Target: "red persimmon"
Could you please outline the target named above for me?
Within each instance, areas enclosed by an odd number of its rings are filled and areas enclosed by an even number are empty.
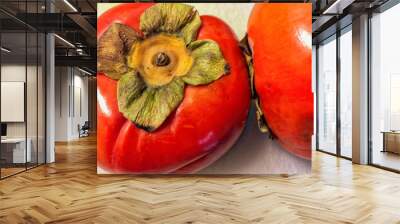
[[[313,132],[313,104],[311,64],[312,57],[311,40],[311,4],[303,4],[284,3],[280,4],[256,4],[252,11],[248,23],[248,43],[253,54],[254,84],[255,89],[263,115],[269,129],[285,149],[298,156],[307,159],[311,159],[311,140]]]
[[[116,173],[192,173],[204,168],[222,156],[236,141],[244,128],[250,105],[250,91],[246,64],[242,55],[237,38],[228,25],[218,18],[211,16],[200,16],[196,19],[202,24],[193,35],[187,35],[196,25],[192,14],[179,21],[191,21],[189,31],[179,28],[180,35],[164,34],[171,31],[170,24],[154,28],[154,24],[160,24],[149,18],[158,16],[142,16],[146,13],[156,15],[163,14],[163,7],[176,7],[172,10],[183,10],[178,14],[195,13],[180,4],[129,3],[119,5],[108,10],[98,18],[98,72],[97,76],[98,92],[98,166],[107,172]],[[175,81],[179,87],[175,92],[168,92],[159,99],[150,102],[164,107],[155,109],[140,103],[140,95],[134,99],[135,103],[129,104],[133,95],[143,93],[129,92],[132,86],[143,86],[144,91],[157,95],[157,90]],[[205,58],[198,49],[203,49],[215,51],[213,58],[219,55],[218,61],[208,63],[212,68],[205,67],[193,69],[198,60],[215,60]],[[126,51],[128,59],[124,61],[117,53],[124,50],[121,45],[131,47]],[[170,66],[175,69],[174,78],[168,78],[173,75],[162,69]],[[200,68],[195,77],[184,76],[187,71],[192,72]],[[136,73],[121,75],[113,72],[119,69],[125,72],[135,71]],[[137,104],[144,108],[149,114],[137,112]],[[107,60],[111,58],[121,65],[117,68]],[[116,44],[118,52],[108,48]],[[123,63],[131,65],[133,69],[123,67]],[[218,69],[223,72],[208,75]],[[141,79],[140,84],[136,83],[137,76]],[[173,100],[180,97],[181,101],[177,103]],[[116,23],[124,25],[111,28]],[[163,105],[165,100],[170,107]],[[159,115],[160,111],[169,113]],[[169,94],[178,94],[172,98]],[[120,38],[115,40],[115,33]],[[167,23],[169,19],[161,21]],[[161,71],[155,75],[154,71]],[[178,15],[166,15],[174,17]]]

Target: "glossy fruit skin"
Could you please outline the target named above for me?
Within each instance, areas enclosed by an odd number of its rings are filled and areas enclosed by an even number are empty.
[[[311,145],[313,130],[313,105],[312,82],[312,70],[311,21],[311,4],[283,4],[257,4],[253,9],[248,22],[248,41],[253,54],[255,89],[260,101],[262,111],[269,127],[284,148],[290,152],[302,158],[311,159]]]
[[[100,73],[97,75],[98,95],[98,166],[107,172],[114,173],[193,173],[207,166],[216,160],[229,150],[239,137],[245,125],[250,105],[250,90],[246,64],[240,50],[238,41],[230,27],[218,18],[210,16],[201,16],[202,24],[197,39],[211,39],[217,42],[225,58],[231,66],[231,73],[210,84],[202,86],[186,86],[184,99],[180,105],[159,129],[152,133],[136,128],[134,124],[125,118],[118,110],[116,94],[117,82]],[[127,24],[138,31],[140,14],[153,4],[141,3],[120,5],[108,11],[98,19],[98,34],[102,34],[113,21]],[[120,15],[129,15],[129,18],[124,17]]]

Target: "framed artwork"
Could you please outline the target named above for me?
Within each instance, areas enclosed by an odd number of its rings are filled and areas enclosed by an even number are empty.
[[[313,116],[311,22],[311,4],[305,3],[186,3],[98,3],[97,55],[98,133],[98,174],[286,174],[311,172],[311,146],[313,131]]]

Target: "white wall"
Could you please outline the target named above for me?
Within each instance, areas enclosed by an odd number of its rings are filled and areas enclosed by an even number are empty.
[[[68,94],[69,92],[69,85],[70,81],[69,72],[69,67],[56,67],[55,70],[55,141],[67,141],[68,139],[69,127],[68,122],[69,112],[68,110],[69,106],[68,102],[69,98]]]
[[[20,112],[25,113],[26,110],[27,120],[22,122],[6,122],[7,126],[7,137],[12,138],[25,138],[25,134],[29,140],[33,162],[36,162],[36,158],[38,158],[40,163],[44,162],[44,120],[44,116],[43,112],[44,108],[44,92],[43,85],[44,87],[43,79],[44,75],[40,66],[38,67],[30,65],[26,67],[25,64],[12,63],[8,64],[3,64],[1,67],[1,82],[22,82],[26,83],[26,109],[25,105]],[[2,111],[7,110],[12,110],[9,108],[1,108]],[[39,150],[39,156],[37,157],[37,150]],[[20,93],[24,95],[24,90]]]
[[[73,83],[71,89],[72,92],[70,110],[71,108],[70,133],[71,139],[79,138],[78,125],[83,125],[85,121],[88,121],[88,78],[83,76],[79,71],[75,69],[73,77]],[[77,72],[78,71],[78,75]]]
[[[14,64],[6,64],[1,66],[1,81],[16,81],[25,82],[25,63],[24,65]],[[7,123],[7,137],[25,137],[25,123],[23,122],[14,122],[10,123]],[[5,110],[8,108],[1,108],[1,110]]]
[[[25,64],[21,65],[22,64],[5,64],[1,66],[1,81],[6,81],[4,82],[12,81],[25,82],[26,69]],[[7,136],[10,137],[25,137],[25,122],[7,122]],[[32,66],[28,66],[27,69],[29,75],[33,69],[37,69],[36,68]],[[34,93],[27,93],[28,97],[32,96],[36,97],[36,89]],[[28,121],[34,120],[29,117],[28,116]],[[1,110],[7,110],[7,108],[1,108]],[[30,101],[32,100],[27,100]]]
[[[67,141],[79,138],[78,125],[83,125],[88,119],[88,78],[82,75],[85,75],[75,68],[69,67],[56,67],[55,100],[55,141]]]

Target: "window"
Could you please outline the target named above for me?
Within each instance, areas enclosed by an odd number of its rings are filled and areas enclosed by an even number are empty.
[[[400,171],[400,103],[399,99],[400,95],[400,65],[399,61],[400,43],[400,34],[398,31],[398,21],[400,21],[400,5],[397,5],[381,13],[373,15],[371,19],[371,41],[372,39],[371,48],[371,78],[370,117],[371,123],[370,128],[370,134],[372,145],[370,155],[370,159],[373,164]]]
[[[352,155],[352,27],[350,24],[335,35],[332,36],[318,45],[317,56],[317,67],[318,72],[317,77],[318,86],[317,90],[318,110],[317,118],[318,118],[317,148],[318,150],[334,154],[346,158],[351,159]]]
[[[0,147],[0,178],[4,178],[37,166],[41,164],[45,163],[45,60],[46,56],[45,49],[45,34],[31,27],[17,19],[5,13],[1,12],[0,17],[9,22],[0,24],[0,44],[1,50],[0,65],[0,89],[1,91],[0,104],[2,137]],[[0,6],[8,6],[12,9],[19,9],[19,16],[28,15],[25,13],[43,13],[41,6],[46,2],[42,1],[1,1]]]
[[[340,154],[345,157],[352,158],[352,38],[351,25],[341,32],[340,41],[340,123]]]
[[[336,153],[336,116],[336,79],[337,75],[336,68],[336,36],[333,36],[323,43],[319,45],[318,50],[318,116],[318,149],[324,151],[332,153]]]

